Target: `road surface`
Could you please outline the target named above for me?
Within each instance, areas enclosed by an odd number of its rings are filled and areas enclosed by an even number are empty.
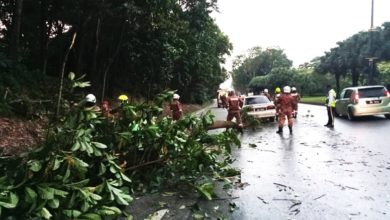
[[[293,135],[289,134],[287,126],[282,135],[276,134],[277,123],[266,123],[259,129],[255,130],[247,129],[241,137],[242,147],[233,153],[236,160],[233,165],[241,170],[241,182],[243,187],[233,190],[232,195],[237,206],[230,219],[390,219],[390,143],[389,139],[390,121],[382,117],[367,117],[352,121],[342,118],[336,118],[334,129],[322,126],[327,122],[327,115],[325,106],[317,106],[300,104],[298,118],[294,120]],[[224,119],[227,113],[225,109],[211,108],[217,119]]]

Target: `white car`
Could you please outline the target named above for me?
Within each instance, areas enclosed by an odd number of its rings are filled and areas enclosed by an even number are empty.
[[[375,86],[369,86],[349,87],[342,90],[339,100],[337,98],[335,106],[336,116],[347,116],[349,120],[353,120],[357,117],[362,116],[383,115],[390,120],[390,94],[387,90],[385,86],[381,85],[377,85]]]
[[[248,107],[248,115],[250,115],[256,118],[261,119],[269,119],[271,122],[275,120],[276,112],[275,106],[273,102],[269,100],[266,96],[262,95],[253,95],[255,96],[251,96],[245,97],[245,98],[243,102],[243,109]]]

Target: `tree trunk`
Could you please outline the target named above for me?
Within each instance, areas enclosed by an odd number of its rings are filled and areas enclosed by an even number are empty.
[[[340,74],[336,73],[335,76],[336,84],[336,88],[337,94],[340,90]]]
[[[91,76],[90,79],[93,85],[98,85],[95,91],[96,95],[99,90],[100,92],[100,84],[99,79],[101,79],[101,71],[98,70],[97,66],[98,60],[97,62],[98,57],[100,41],[101,20],[101,19],[99,16],[97,19],[97,21],[95,33],[95,45],[93,54],[92,67],[90,72],[92,73],[90,74],[94,74],[94,77]]]
[[[209,125],[208,130],[218,129],[223,128],[238,128],[238,127],[237,123],[236,123],[229,121],[214,121],[214,122],[210,127]]]
[[[57,119],[59,115],[61,101],[62,95],[63,85],[64,77],[65,67],[67,62],[68,56],[71,50],[72,49],[75,42],[76,36],[77,36],[77,32],[76,31],[73,35],[71,43],[66,52],[64,58],[62,65],[61,72],[60,85],[58,98],[57,102],[57,106],[55,116]]]
[[[121,33],[119,38],[117,46],[113,55],[109,60],[109,61],[104,71],[103,78],[102,93],[101,98],[101,100],[102,102],[105,96],[107,81],[107,76],[111,66],[113,63],[116,57],[119,53],[122,43],[122,41],[126,24],[126,22],[125,22],[122,27]]]
[[[355,69],[357,68],[352,68],[351,72],[352,74],[352,86],[358,86],[359,78],[359,72]]]
[[[21,22],[22,16],[23,0],[16,0],[16,2],[14,14],[12,19],[13,21],[13,25],[12,23],[13,28],[11,44],[10,49],[10,55],[14,62],[16,62],[18,58],[19,53],[20,41],[20,36]]]

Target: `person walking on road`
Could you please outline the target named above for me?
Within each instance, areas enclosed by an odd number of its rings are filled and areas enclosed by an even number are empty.
[[[240,97],[236,96],[234,91],[232,90],[230,90],[228,94],[227,101],[228,107],[227,105],[228,109],[227,121],[232,121],[233,118],[235,118],[238,125],[241,130],[243,126],[240,113],[241,108],[240,106],[242,101]]]
[[[332,128],[334,127],[334,113],[335,105],[336,93],[330,85],[327,85],[328,95],[327,93],[326,103],[328,118],[328,122],[324,126]]]
[[[276,104],[278,107],[279,105],[277,114],[279,115],[278,120],[278,129],[276,133],[280,134],[283,133],[283,127],[287,116],[288,123],[288,126],[290,134],[292,134],[293,130],[292,131],[293,121],[292,116],[293,108],[294,110],[296,104],[295,100],[291,95],[291,89],[288,85],[283,88],[283,92],[282,95],[276,100]]]
[[[296,103],[295,108],[293,110],[293,114],[292,112],[293,118],[295,118],[297,117],[298,109],[298,104],[300,100],[300,94],[298,93],[296,88],[294,87],[292,87],[291,90],[291,95],[294,99]]]

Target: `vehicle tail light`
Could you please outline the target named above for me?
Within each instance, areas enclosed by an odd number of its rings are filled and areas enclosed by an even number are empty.
[[[267,110],[274,109],[275,109],[275,106],[271,105],[269,105],[268,107],[267,105]]]

